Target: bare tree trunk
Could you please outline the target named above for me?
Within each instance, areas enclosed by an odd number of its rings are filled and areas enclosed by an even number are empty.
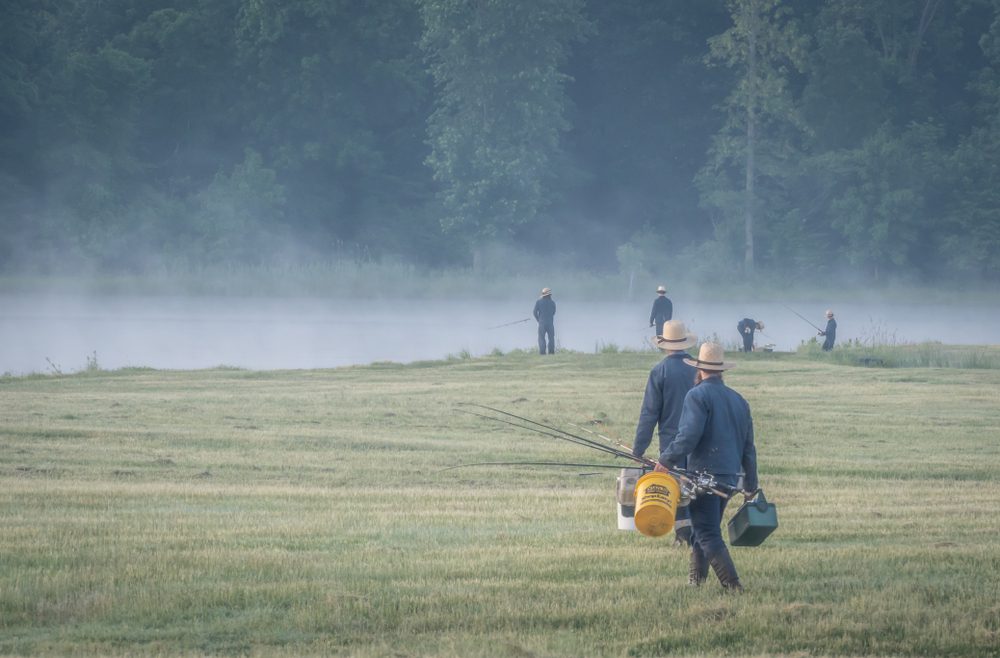
[[[928,29],[941,0],[925,0],[924,5],[918,25],[915,38],[910,50],[908,58],[908,69],[911,73],[915,70],[919,53],[925,36]]]
[[[745,272],[749,277],[754,274],[755,259],[754,250],[754,184],[755,164],[754,157],[756,122],[756,27],[756,16],[751,16],[752,23],[749,32],[748,77],[747,121],[746,136],[747,140],[746,149],[746,173],[744,211],[745,249],[745,261],[744,266]]]

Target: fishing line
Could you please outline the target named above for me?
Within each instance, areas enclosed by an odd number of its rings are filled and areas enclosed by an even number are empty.
[[[808,324],[814,328],[818,331],[823,332],[821,331],[825,331],[822,329],[788,306],[782,303],[781,305],[793,313]]]

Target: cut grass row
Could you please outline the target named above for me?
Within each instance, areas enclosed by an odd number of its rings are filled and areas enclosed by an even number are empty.
[[[733,550],[748,591],[741,597],[723,596],[715,586],[687,588],[685,552],[665,542],[615,530],[613,471],[480,467],[441,471],[447,465],[490,460],[597,460],[582,448],[456,412],[457,404],[472,400],[564,427],[598,420],[603,432],[630,442],[648,369],[659,357],[640,353],[545,356],[520,354],[419,364],[268,373],[227,370],[188,372],[141,371],[0,379],[0,653],[24,655],[351,655],[538,656],[777,655],[997,655],[1000,625],[995,575],[1000,567],[1000,442],[1000,370],[863,369],[796,356],[744,355],[726,380],[751,402],[756,422],[762,485],[779,507],[780,528],[761,548]]]

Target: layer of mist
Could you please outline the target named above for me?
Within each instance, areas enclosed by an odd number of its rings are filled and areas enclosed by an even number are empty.
[[[0,372],[15,374],[73,372],[88,368],[150,367],[160,369],[194,369],[228,366],[250,369],[313,369],[387,361],[404,363],[466,353],[476,356],[498,350],[537,349],[536,324],[530,317],[533,302],[444,300],[438,301],[136,297],[80,298],[12,295],[0,298],[4,311],[0,321]],[[838,342],[853,340],[883,344],[932,341],[955,344],[1000,344],[1000,313],[994,308],[974,305],[928,308],[924,305],[857,303],[834,306],[838,323]],[[738,345],[737,323],[743,316],[765,322],[765,330],[757,334],[757,346],[773,345],[775,351],[791,351],[817,331],[791,309],[822,328],[825,305],[804,302],[787,306],[773,302],[715,303],[674,298],[675,319],[684,320],[701,339],[719,339],[730,350]],[[559,348],[590,352],[612,346],[622,349],[648,349],[648,317],[652,300],[632,303],[561,301],[557,297],[556,336]]]

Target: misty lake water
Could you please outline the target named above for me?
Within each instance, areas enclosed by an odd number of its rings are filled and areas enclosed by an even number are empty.
[[[0,373],[22,374],[80,371],[94,358],[101,368],[146,367],[161,369],[200,369],[223,365],[251,369],[296,369],[325,368],[379,361],[408,362],[443,358],[465,352],[477,357],[498,350],[537,349],[536,324],[530,317],[534,299],[521,301],[415,300],[350,300],[283,298],[77,297],[0,295]],[[990,305],[906,305],[890,303],[835,304],[839,342],[851,339],[909,342],[933,340],[956,344],[1000,344],[1000,314]],[[647,326],[652,299],[627,302],[560,300],[557,295],[556,337],[558,347],[591,353],[609,344],[625,349],[644,349],[652,332]],[[777,351],[790,351],[817,332],[782,303],[692,301],[674,297],[675,319],[684,320],[702,339],[715,335],[730,347],[737,343],[736,323],[744,316],[765,321],[764,335],[758,335],[757,345],[772,344]],[[825,326],[823,303],[793,302],[788,305],[817,326]]]

